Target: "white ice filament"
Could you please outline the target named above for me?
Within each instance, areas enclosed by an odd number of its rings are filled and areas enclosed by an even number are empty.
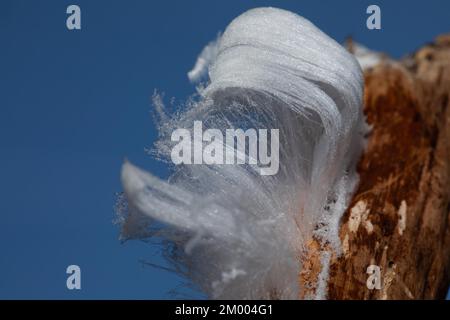
[[[193,128],[193,121],[200,120],[205,127],[223,130],[233,128],[279,129],[280,153],[279,172],[272,176],[263,176],[251,165],[192,165],[176,166],[170,179],[166,182],[128,163],[123,164],[122,181],[129,209],[123,224],[122,236],[126,238],[140,238],[152,235],[149,231],[154,220],[164,223],[157,231],[157,236],[164,239],[169,258],[174,267],[211,298],[238,299],[267,298],[296,299],[299,293],[298,276],[306,242],[314,236],[327,243],[338,253],[340,249],[338,234],[339,221],[357,182],[355,167],[363,146],[363,133],[365,123],[362,113],[362,97],[363,83],[361,70],[355,59],[343,48],[307,20],[291,12],[272,8],[258,8],[246,12],[231,22],[217,43],[217,48],[209,47],[208,52],[217,50],[209,68],[209,82],[200,92],[201,98],[185,110],[160,124],[160,138],[156,145],[158,156],[169,158],[172,144],[170,133],[177,128]],[[203,62],[190,75],[194,80],[201,75],[204,66]]]

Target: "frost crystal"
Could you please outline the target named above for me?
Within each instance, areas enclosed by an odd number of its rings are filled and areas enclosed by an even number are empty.
[[[161,137],[155,145],[158,156],[170,159],[171,133],[178,128],[192,128],[194,121],[201,120],[205,127],[223,130],[230,128],[279,129],[280,153],[278,174],[264,177],[251,165],[175,165],[173,174],[168,181],[164,181],[128,163],[123,164],[122,178],[128,209],[123,225],[122,234],[123,238],[140,238],[154,236],[163,239],[167,257],[176,269],[211,298],[236,299],[271,298],[296,299],[300,292],[298,278],[306,243],[314,237],[340,253],[340,242],[338,236],[339,222],[357,182],[356,164],[363,147],[363,134],[365,123],[362,113],[362,98],[363,84],[361,68],[353,56],[307,20],[291,12],[273,8],[260,8],[250,10],[233,20],[219,39],[205,49],[190,76],[194,80],[199,79],[209,62],[209,81],[200,92],[200,97],[181,112],[168,118],[164,115],[159,127]],[[324,296],[324,283],[318,283],[320,298]],[[330,255],[323,255],[326,264]],[[320,275],[326,282],[327,274]],[[162,102],[156,97],[159,108]]]

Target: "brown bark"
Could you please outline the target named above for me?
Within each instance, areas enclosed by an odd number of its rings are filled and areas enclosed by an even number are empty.
[[[441,36],[433,43],[424,47],[408,58],[400,62],[387,61],[365,71],[365,114],[372,129],[369,135],[367,148],[359,164],[360,183],[347,211],[342,218],[340,230],[343,252],[341,256],[333,256],[328,283],[328,299],[427,299],[444,298],[449,284],[450,270],[450,121],[450,36]],[[301,284],[314,283],[321,268],[317,252],[319,244],[313,239],[309,256],[300,277]],[[381,289],[368,289],[366,283],[369,276],[366,272],[369,265],[378,265],[381,269]],[[313,287],[303,293],[308,294],[314,291]]]

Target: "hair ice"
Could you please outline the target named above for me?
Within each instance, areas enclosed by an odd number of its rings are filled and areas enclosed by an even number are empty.
[[[356,164],[363,147],[365,123],[362,113],[363,78],[360,67],[351,54],[307,20],[291,12],[273,8],[256,8],[248,11],[233,20],[219,39],[204,51],[199,63],[189,75],[192,80],[198,79],[209,67],[209,82],[203,87],[199,87],[199,100],[188,104],[187,109],[170,117],[163,114],[159,125],[160,137],[155,146],[158,157],[169,158],[173,143],[170,138],[171,132],[178,128],[193,128],[194,121],[202,121],[205,128],[227,129],[232,128],[279,129],[279,172],[272,176],[260,176],[256,167],[249,165],[191,165],[175,166],[173,174],[168,181],[164,181],[126,162],[122,170],[122,181],[129,209],[124,218],[122,233],[123,238],[140,238],[154,236],[163,240],[167,255],[175,270],[185,276],[198,288],[212,298],[235,299],[273,298],[296,299],[300,291],[298,279],[306,243],[314,237],[328,244],[337,253],[341,252],[338,234],[339,222],[357,182]],[[317,297],[325,297],[326,275],[321,275],[322,283],[318,285]],[[161,100],[156,96],[156,108],[163,112]],[[330,255],[325,253],[322,260],[325,267]]]

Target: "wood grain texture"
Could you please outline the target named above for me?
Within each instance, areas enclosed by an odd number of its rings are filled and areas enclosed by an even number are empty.
[[[450,109],[449,105],[450,85],[450,36],[441,36],[409,57],[399,62],[386,61],[365,72],[365,113],[371,129],[366,150],[359,164],[360,183],[348,209],[342,218],[340,230],[343,252],[340,256],[333,255],[328,284],[328,299],[427,299],[444,298],[449,284],[450,268]],[[326,250],[313,238],[300,278],[304,290],[302,297],[314,294],[315,288],[310,284],[315,282],[321,268],[318,250]],[[365,272],[370,264],[381,267],[382,288],[369,290],[366,284],[369,275]]]

